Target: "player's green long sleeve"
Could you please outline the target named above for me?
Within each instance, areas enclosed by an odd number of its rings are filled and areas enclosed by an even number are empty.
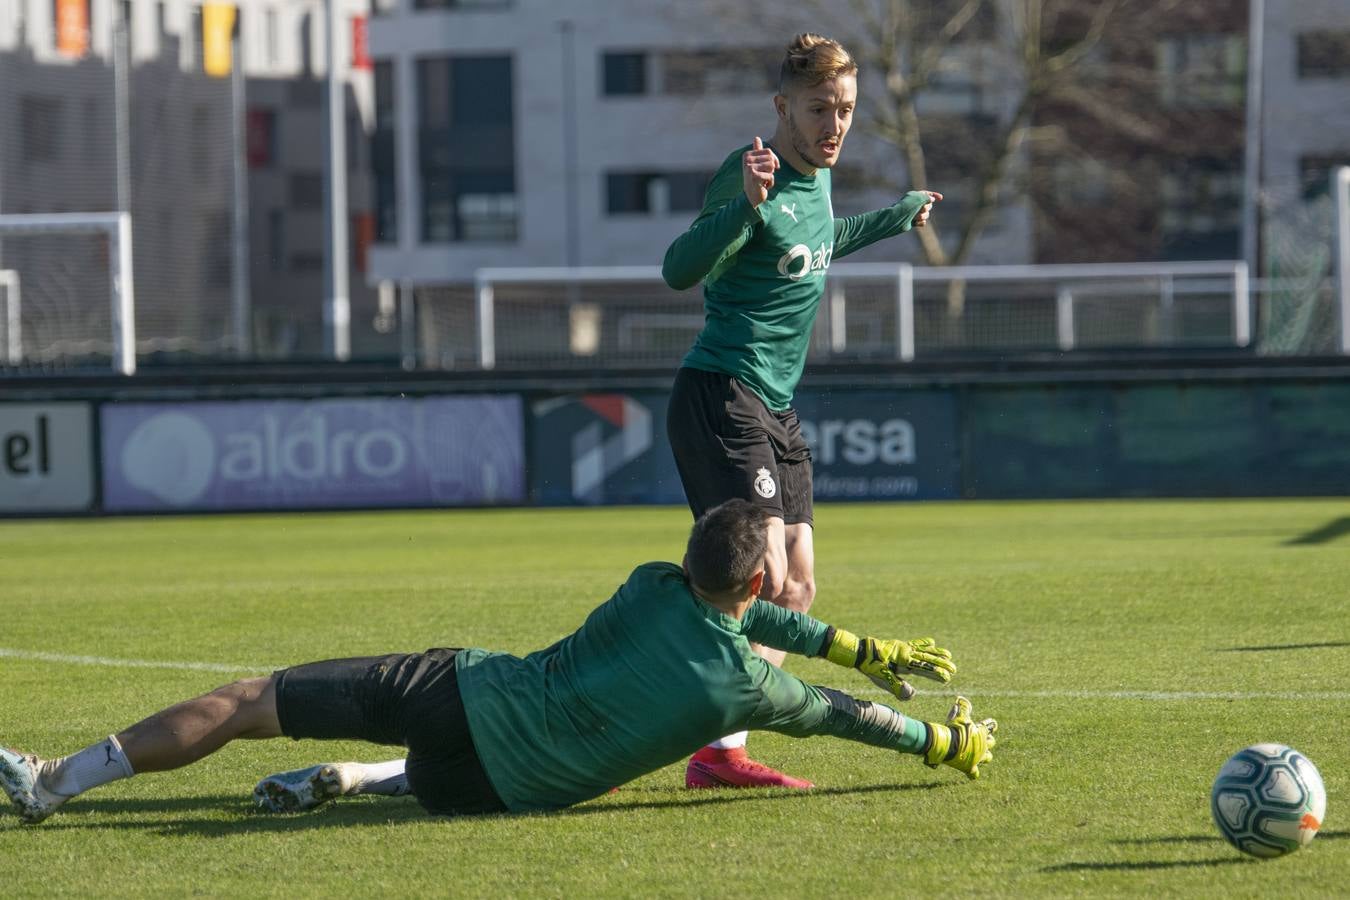
[[[898,202],[890,207],[834,220],[835,244],[833,257],[838,259],[880,240],[909,231],[912,227],[914,219],[930,199],[925,191],[910,191]]]
[[[683,290],[696,285],[714,271],[718,264],[734,255],[751,238],[755,227],[763,221],[741,189],[727,197],[728,188],[736,186],[724,179],[716,186],[718,194],[710,190],[703,212],[687,230],[670,245],[664,257],[662,272],[664,279],[672,289]]]

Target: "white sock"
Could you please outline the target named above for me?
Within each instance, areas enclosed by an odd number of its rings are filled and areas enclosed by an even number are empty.
[[[745,747],[748,740],[748,731],[741,731],[726,736],[711,743],[707,746],[718,749],[733,749]]]
[[[108,738],[78,752],[51,762],[43,776],[44,785],[48,790],[64,796],[71,797],[112,781],[130,777],[135,774],[115,735]]]
[[[380,763],[369,764],[355,763],[351,764],[356,770],[358,777],[351,794],[372,794],[390,796],[402,796],[409,792],[404,758]]]

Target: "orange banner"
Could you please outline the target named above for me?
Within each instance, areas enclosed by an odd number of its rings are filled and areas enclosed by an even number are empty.
[[[58,52],[64,55],[77,58],[83,57],[89,51],[89,41],[90,11],[89,0],[55,0],[56,43]]]
[[[232,41],[236,12],[236,7],[232,4],[218,3],[205,3],[202,7],[203,53],[203,68],[206,74],[215,77],[229,77],[232,69]]]

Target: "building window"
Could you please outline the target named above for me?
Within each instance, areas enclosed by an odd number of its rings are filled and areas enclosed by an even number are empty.
[[[1350,166],[1350,150],[1336,155],[1301,156],[1299,163],[1300,170],[1301,194],[1304,201],[1308,203],[1330,195],[1330,182],[1332,171],[1341,166]]]
[[[1161,220],[1165,256],[1170,259],[1230,258],[1238,250],[1244,189],[1243,173],[1238,165],[1215,161],[1206,166],[1202,161],[1192,160],[1183,170],[1163,175],[1161,182],[1162,215]]]
[[[711,176],[704,172],[608,172],[606,176],[606,208],[610,215],[644,214],[659,215],[674,212],[696,212],[702,209],[704,195]]]
[[[1297,40],[1298,72],[1300,78],[1341,78],[1350,77],[1350,31],[1316,31],[1299,34]]]
[[[518,214],[516,193],[512,61],[505,56],[420,59],[417,63],[419,127],[419,162],[422,190],[422,240],[427,241],[508,241],[516,239]]]
[[[1161,100],[1165,105],[1181,108],[1228,108],[1239,106],[1244,100],[1246,57],[1246,41],[1241,35],[1194,33],[1168,37],[1159,41],[1156,58]]]
[[[375,241],[388,243],[397,241],[398,227],[394,125],[396,113],[395,67],[393,61],[384,60],[374,62],[375,127],[371,145],[371,163],[374,186],[375,222]]]
[[[647,54],[639,52],[605,52],[602,57],[602,68],[603,76],[602,93],[606,96],[624,96],[641,95],[647,93],[647,76],[646,72]]]
[[[250,108],[246,114],[246,150],[248,165],[251,169],[272,167],[278,164],[278,135],[276,110],[268,108]]]
[[[26,162],[51,161],[59,159],[63,145],[63,127],[64,104],[59,97],[28,95],[20,99],[20,133],[22,137],[23,157]]]
[[[660,54],[661,93],[681,95],[760,93],[776,90],[782,50],[761,48],[739,48],[698,51],[671,51]]]
[[[290,208],[297,211],[310,210],[319,210],[323,209],[324,187],[324,179],[322,174],[316,173],[292,173],[289,177],[288,187]]]

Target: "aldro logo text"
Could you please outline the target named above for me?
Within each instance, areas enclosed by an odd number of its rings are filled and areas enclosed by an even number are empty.
[[[777,267],[778,273],[794,281],[802,279],[812,272],[823,272],[830,266],[833,250],[833,241],[827,245],[822,242],[818,249],[813,252],[806,244],[798,244],[789,249],[778,261]]]

